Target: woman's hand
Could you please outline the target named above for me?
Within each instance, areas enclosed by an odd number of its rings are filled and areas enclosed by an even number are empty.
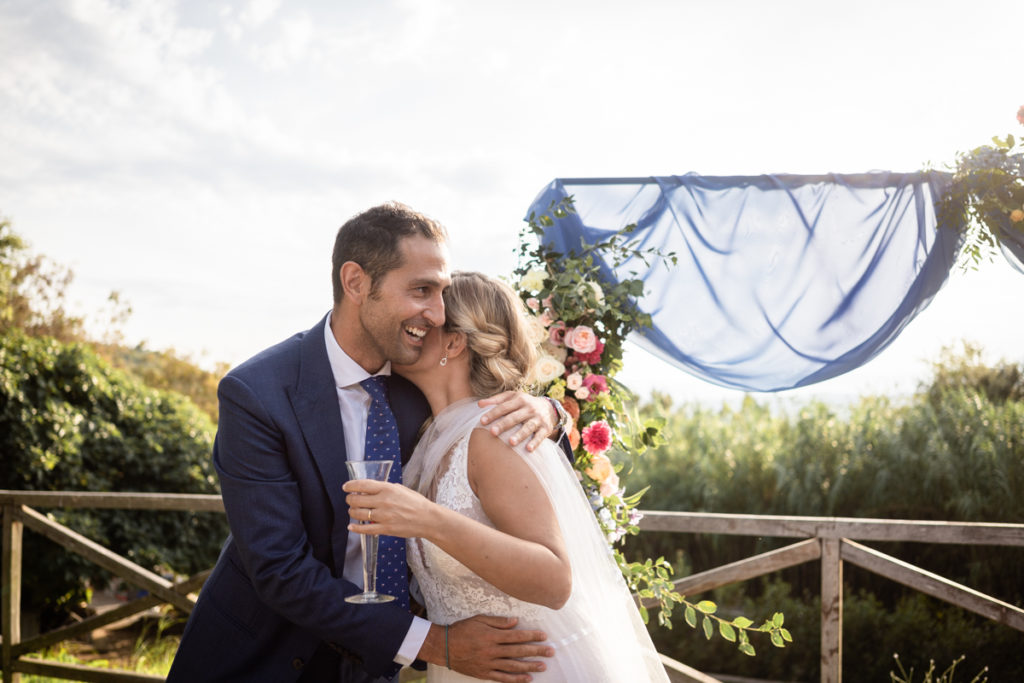
[[[482,407],[495,406],[481,417],[481,424],[490,425],[490,433],[497,436],[508,430],[518,427],[509,440],[513,446],[525,441],[527,450],[532,451],[553,434],[558,423],[558,414],[547,399],[516,391],[506,391],[479,401],[478,405]]]
[[[349,515],[352,522],[348,527],[349,531],[369,535],[387,535],[406,538],[415,537],[429,538],[432,527],[436,527],[435,517],[440,509],[437,505],[411,489],[402,485],[363,479],[346,481],[342,489],[347,492],[346,501],[349,506]],[[361,525],[357,522],[371,522]]]

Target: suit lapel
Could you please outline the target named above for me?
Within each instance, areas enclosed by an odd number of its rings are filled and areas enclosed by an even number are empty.
[[[332,549],[335,560],[336,571],[340,574],[344,562],[347,540],[348,510],[342,485],[347,480],[346,457],[343,428],[337,394],[324,343],[325,318],[302,338],[298,383],[289,394],[300,429],[321,477],[334,513],[332,536]]]

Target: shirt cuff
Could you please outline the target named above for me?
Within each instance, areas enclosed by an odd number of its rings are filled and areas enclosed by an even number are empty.
[[[399,649],[394,658],[395,662],[404,666],[411,665],[417,657],[428,634],[431,623],[430,621],[414,616],[413,621]]]

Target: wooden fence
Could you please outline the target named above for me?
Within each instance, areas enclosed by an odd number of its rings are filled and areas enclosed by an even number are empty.
[[[189,594],[199,590],[209,570],[174,584],[43,515],[33,508],[90,508],[224,512],[220,496],[181,494],[0,491],[0,506],[3,510],[2,663],[3,682],[16,683],[22,673],[101,683],[129,683],[164,680],[160,677],[59,663],[25,656],[139,613],[158,604],[170,603],[188,614],[195,604]],[[821,682],[840,683],[842,664],[842,574],[845,561],[1024,632],[1024,610],[864,546],[856,541],[904,541],[961,545],[1024,546],[1024,525],[840,518],[796,517],[647,511],[641,523],[641,531],[745,535],[803,539],[791,545],[677,580],[676,589],[689,596],[815,560],[821,561]],[[148,592],[146,596],[77,623],[21,640],[20,615],[23,529],[27,527]],[[672,682],[713,683],[714,679],[663,656]]]

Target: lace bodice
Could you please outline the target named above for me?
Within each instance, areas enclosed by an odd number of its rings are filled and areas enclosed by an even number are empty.
[[[520,628],[544,631],[555,656],[544,659],[546,671],[531,673],[534,683],[669,683],[664,669],[572,467],[556,445],[548,439],[531,453],[521,445],[511,449],[506,457],[522,457],[551,501],[572,567],[573,591],[565,605],[557,610],[515,599],[489,584],[428,540],[413,538],[407,542],[408,559],[422,592],[431,622],[447,625],[476,615],[515,616]],[[440,505],[493,528],[468,480],[469,438],[487,408],[480,408],[473,396],[446,407],[424,433],[407,466],[402,468],[405,483]],[[466,683],[477,680],[441,666],[429,664],[427,683]]]
[[[516,615],[524,623],[535,623],[548,608],[513,598],[485,581],[451,556],[427,540],[415,538],[408,543],[408,561],[419,583],[431,621],[441,624],[448,624],[479,614],[502,616]],[[444,470],[437,475],[437,490],[435,500],[438,504],[489,526],[494,526],[487,517],[479,500],[473,492],[468,479],[468,455],[469,431],[440,463]]]

